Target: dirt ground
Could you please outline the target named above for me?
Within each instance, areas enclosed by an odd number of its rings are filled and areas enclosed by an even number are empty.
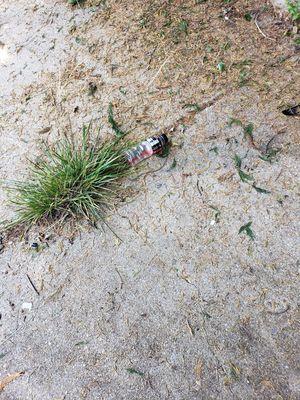
[[[0,7],[0,178],[0,220],[13,218],[14,210],[8,203],[4,185],[11,180],[27,178],[29,161],[41,154],[44,143],[54,143],[65,135],[77,140],[83,125],[89,122],[107,138],[114,135],[107,121],[108,105],[113,104],[117,120],[133,139],[164,132],[172,138],[173,146],[167,159],[156,158],[149,161],[145,172],[126,182],[128,196],[122,199],[107,220],[120,239],[108,229],[95,229],[81,222],[60,232],[50,227],[33,228],[23,237],[0,236],[0,400],[151,400],[250,399],[295,400],[300,398],[299,339],[299,137],[300,119],[296,116],[285,116],[281,110],[300,103],[299,54],[297,28],[268,1],[135,0],[131,1],[88,0],[81,6],[69,6],[65,0],[2,0]],[[33,242],[40,244],[38,253],[31,246]],[[240,156],[240,168],[233,160]]]

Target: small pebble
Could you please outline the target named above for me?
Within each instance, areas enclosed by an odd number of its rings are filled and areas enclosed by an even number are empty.
[[[27,311],[31,311],[32,307],[32,303],[26,302],[24,302],[21,307],[22,310]]]

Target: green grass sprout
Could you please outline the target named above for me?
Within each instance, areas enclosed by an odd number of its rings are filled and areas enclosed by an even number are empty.
[[[280,149],[270,149],[263,155],[261,155],[258,157],[264,161],[269,162],[271,165],[276,159],[277,154],[280,152]]]
[[[184,33],[186,36],[188,33],[188,28],[189,24],[188,21],[184,20],[181,20],[179,24],[179,31]]]
[[[184,110],[186,108],[190,109],[190,111],[194,111],[198,112],[201,111],[201,106],[200,108],[199,104],[195,103],[188,103],[183,106]]]
[[[252,221],[249,222],[241,227],[239,230],[239,234],[243,233],[243,232],[252,240],[254,240],[255,236],[253,231],[251,227],[252,223]]]
[[[291,16],[293,21],[299,21],[300,19],[300,0],[286,0],[287,7],[289,12]]]
[[[221,73],[225,71],[226,69],[225,63],[222,61],[220,61],[217,66],[217,68]]]
[[[167,170],[170,171],[175,168],[176,168],[177,164],[177,162],[175,158],[174,158],[172,163],[169,169]]]
[[[8,187],[11,202],[16,207],[16,218],[12,221],[3,223],[5,229],[10,229],[20,225],[26,227],[45,221],[55,221],[62,222],[70,217],[77,218],[83,217],[94,223],[100,220],[104,222],[105,211],[113,206],[117,195],[121,189],[120,180],[131,174],[131,168],[124,158],[124,151],[133,144],[128,141],[124,142],[117,139],[111,142],[100,143],[97,139],[94,145],[90,143],[89,127],[83,127],[81,143],[77,146],[66,139],[52,148],[47,147],[44,155],[38,162],[31,162],[30,169],[30,178],[26,181],[14,181]]]
[[[215,211],[214,215],[214,219],[216,223],[219,223],[220,221],[221,212],[217,207],[213,206],[208,206]]]
[[[259,193],[266,194],[270,194],[271,192],[265,189],[258,187],[253,183],[252,187]]]
[[[131,374],[135,374],[140,376],[144,376],[144,373],[140,371],[133,368],[127,368],[126,371]]]
[[[240,157],[239,156],[235,154],[234,159],[235,166],[237,170],[239,176],[242,181],[242,182],[246,182],[254,180],[253,176],[246,173],[241,169],[242,165],[242,161]]]
[[[123,131],[120,127],[118,123],[116,121],[114,117],[113,111],[113,107],[112,103],[109,104],[108,113],[108,121],[115,134],[117,138],[122,138],[127,135],[128,132]]]
[[[232,127],[233,125],[242,126],[242,124],[241,120],[231,117],[230,117],[228,122],[227,125],[228,127]]]
[[[244,135],[247,136],[248,136],[252,139],[253,139],[253,135],[254,127],[253,123],[251,123],[247,124],[247,125],[243,127],[244,131]]]

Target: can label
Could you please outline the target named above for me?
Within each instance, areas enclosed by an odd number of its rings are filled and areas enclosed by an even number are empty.
[[[156,137],[152,137],[148,139],[147,138],[147,142],[151,145],[153,152],[153,154],[157,154],[162,148],[162,144],[158,138]]]

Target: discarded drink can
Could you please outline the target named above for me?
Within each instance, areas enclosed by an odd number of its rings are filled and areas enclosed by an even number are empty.
[[[160,135],[151,137],[146,140],[142,142],[137,146],[125,152],[125,154],[129,164],[133,166],[146,159],[152,156],[152,155],[161,153],[166,147],[169,141],[167,136],[164,134]]]

